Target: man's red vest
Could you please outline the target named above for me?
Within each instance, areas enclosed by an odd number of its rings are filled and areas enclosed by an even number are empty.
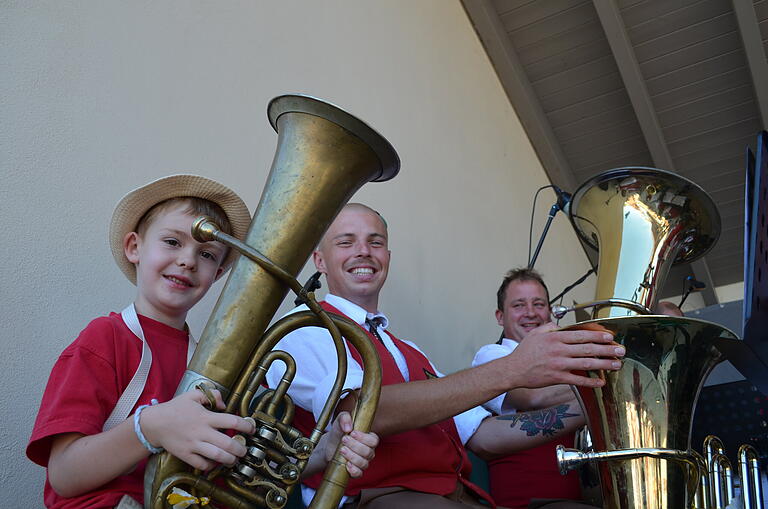
[[[452,418],[450,418],[439,423],[382,438],[377,448],[375,457],[361,478],[350,480],[344,494],[354,496],[362,489],[397,486],[420,492],[444,495],[454,492],[459,482],[480,497],[490,501],[490,496],[470,481],[471,465]],[[422,353],[387,332],[406,360],[411,381],[424,380],[434,375],[432,366]],[[361,326],[376,347],[382,364],[382,385],[405,383],[404,379],[391,354],[381,342]],[[294,425],[307,435],[314,426],[315,422],[312,413],[297,407]],[[322,480],[322,474],[302,481],[316,490]],[[362,366],[362,358],[356,349],[347,343],[353,358]],[[345,316],[338,309],[323,301],[321,306],[327,311]]]
[[[499,505],[512,509],[527,509],[532,498],[544,498],[580,500],[581,494],[577,471],[572,471],[563,477],[558,471],[555,449],[557,443],[569,448],[573,447],[574,437],[569,435],[527,450],[523,450],[502,458],[489,461],[490,490],[494,499]]]

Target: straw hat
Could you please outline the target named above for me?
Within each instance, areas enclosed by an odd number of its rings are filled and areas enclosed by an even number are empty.
[[[126,194],[115,207],[111,221],[109,235],[111,249],[118,266],[132,283],[136,285],[136,267],[124,256],[123,239],[128,232],[136,231],[139,221],[149,209],[161,202],[171,198],[188,197],[202,198],[220,206],[226,215],[232,227],[232,235],[241,240],[245,238],[251,219],[247,207],[240,197],[227,187],[214,181],[201,176],[181,174],[169,176],[153,181]],[[230,250],[222,265],[225,271],[232,265],[237,254],[235,250]]]

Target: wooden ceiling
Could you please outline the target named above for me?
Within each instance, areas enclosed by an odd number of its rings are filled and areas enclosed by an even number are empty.
[[[765,128],[768,111],[768,65],[765,46],[768,39],[768,0],[502,0],[461,0],[552,183],[570,192],[596,173],[621,166],[648,166],[674,171],[698,183],[712,196],[721,214],[722,230],[719,242],[704,259],[673,269],[662,295],[680,295],[684,278],[690,274],[709,285],[703,296],[707,305],[718,302],[712,287],[743,281],[745,148],[754,147],[757,133]]]

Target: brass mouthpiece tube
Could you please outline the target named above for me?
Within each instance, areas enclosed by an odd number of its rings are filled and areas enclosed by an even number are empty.
[[[302,287],[295,278],[256,249],[235,238],[221,231],[218,225],[210,218],[206,216],[200,216],[193,223],[191,229],[192,236],[199,242],[204,242],[217,241],[236,251],[242,255],[247,257],[256,263],[263,269],[287,286],[299,296],[302,292]]]
[[[706,462],[700,454],[694,451],[685,451],[657,448],[641,448],[621,450],[588,452],[567,448],[558,444],[556,451],[558,465],[561,474],[565,475],[571,470],[587,462],[595,461],[628,460],[646,457],[673,461],[687,465],[697,475],[689,475],[688,486],[689,493],[696,493],[701,477],[707,473]]]
[[[617,298],[598,300],[580,304],[571,307],[559,306],[552,306],[552,313],[555,318],[560,319],[569,312],[589,308],[594,308],[593,313],[594,317],[600,309],[608,307],[621,307],[642,315],[648,315],[653,314],[651,310],[644,306],[635,302],[629,300]]]

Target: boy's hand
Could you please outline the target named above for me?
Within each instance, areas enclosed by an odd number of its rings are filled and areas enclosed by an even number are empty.
[[[331,460],[340,442],[342,443],[341,453],[347,461],[346,467],[349,474],[353,479],[362,476],[364,470],[368,468],[370,462],[374,457],[375,449],[379,442],[378,436],[373,432],[365,433],[353,429],[352,418],[348,412],[341,412],[336,418],[331,428],[321,439],[318,445],[326,464]]]
[[[244,446],[221,431],[231,429],[250,434],[255,431],[252,424],[239,416],[225,413],[218,413],[207,410],[203,405],[209,401],[200,390],[193,390],[178,396],[167,402],[146,408],[141,414],[140,425],[147,440],[156,447],[162,447],[175,456],[197,469],[207,470],[219,463],[226,465],[233,465],[237,458],[245,455],[246,450]],[[222,410],[224,406],[220,393],[214,389],[217,407]]]

